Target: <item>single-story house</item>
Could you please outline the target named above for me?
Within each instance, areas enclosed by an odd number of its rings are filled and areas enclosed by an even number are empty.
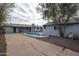
[[[34,29],[32,25],[30,25],[18,24],[5,24],[4,27],[5,32],[8,33],[22,33],[23,32],[24,33],[29,32],[33,32],[33,29],[35,32],[36,28],[41,28],[36,26],[35,27]],[[42,30],[38,29],[36,29],[40,31]]]
[[[76,34],[74,35],[78,36],[76,37],[79,38],[79,22],[76,22],[72,23],[67,23],[65,29],[64,34],[65,32],[64,36],[66,36],[71,32]],[[49,35],[60,36],[58,29],[57,30],[56,26],[53,25],[57,25],[52,23],[54,22],[49,22],[43,25],[43,32],[47,32]],[[59,25],[65,25],[63,24],[56,24]]]

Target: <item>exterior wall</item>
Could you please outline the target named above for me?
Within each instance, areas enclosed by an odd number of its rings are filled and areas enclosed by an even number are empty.
[[[16,28],[16,33],[20,32],[19,31],[19,28]]]
[[[49,35],[53,35],[56,36],[54,35],[59,36],[59,33],[57,29],[55,31],[54,26],[47,26],[44,28],[43,26],[43,32],[45,32],[49,34]]]
[[[79,24],[75,24],[71,25],[67,25],[66,29],[65,27],[65,32],[64,36],[66,37],[70,32],[75,33],[78,39],[79,39]],[[50,35],[54,35],[59,36],[59,33],[57,29],[55,30],[54,31],[54,26],[46,26],[46,28],[43,27],[43,32],[45,32],[49,34]]]
[[[23,32],[21,33],[31,32],[31,27],[4,27],[6,33],[20,33]]]
[[[26,33],[27,32],[31,32],[31,28],[27,27],[20,27],[16,29],[18,31],[16,32],[21,32]]]
[[[77,38],[79,38],[79,24],[75,24],[71,25],[68,25],[65,29],[65,35],[63,36],[67,36],[68,33],[72,32],[76,34]]]
[[[4,27],[6,33],[12,33],[13,31],[13,27]]]

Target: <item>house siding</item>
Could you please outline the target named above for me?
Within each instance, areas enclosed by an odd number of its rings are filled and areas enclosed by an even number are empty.
[[[4,27],[6,33],[13,33],[14,31],[13,32],[13,27]]]
[[[22,33],[31,32],[31,27],[13,27],[9,26],[11,27],[5,26],[7,27],[4,27],[6,33]]]
[[[64,36],[65,37],[71,32],[76,34],[76,35],[79,40],[79,24],[70,24],[65,27]],[[58,29],[54,30],[54,26],[46,26],[46,27],[45,29],[43,25],[43,32],[47,32],[49,35],[53,35],[60,36],[59,33]]]
[[[19,28],[16,28],[16,33],[20,32],[19,31]]]
[[[54,35],[59,36],[59,33],[57,29],[55,31],[54,26],[46,26],[46,28],[43,27],[43,32],[45,32],[49,34],[49,35],[53,35],[56,36]]]
[[[72,24],[74,25],[69,25],[65,28],[65,32],[64,36],[67,36],[68,33],[72,32],[76,34],[77,38],[79,38],[79,24]]]

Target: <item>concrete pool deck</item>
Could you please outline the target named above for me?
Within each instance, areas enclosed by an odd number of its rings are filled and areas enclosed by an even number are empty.
[[[7,50],[6,50],[6,54],[7,56],[56,56],[56,55],[62,55],[63,56],[63,55],[69,55],[70,56],[70,55],[73,56],[73,55],[76,55],[76,56],[79,55],[79,53],[78,52],[74,52],[75,51],[69,50],[69,49],[65,49],[64,51],[62,51],[63,50],[63,47],[57,46],[53,44],[47,42],[41,41],[34,38],[31,38],[31,37],[26,36],[22,34],[13,34],[13,33],[12,34],[5,34],[6,42],[7,43]],[[62,52],[61,51],[62,51]]]

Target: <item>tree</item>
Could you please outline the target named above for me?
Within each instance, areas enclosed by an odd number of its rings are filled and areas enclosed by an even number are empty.
[[[45,20],[50,20],[50,19],[53,20],[53,24],[56,24],[55,26],[58,27],[59,32],[62,37],[64,35],[64,31],[66,26],[66,23],[70,20],[71,17],[73,17],[74,14],[76,13],[77,10],[77,5],[72,3],[41,3],[41,4],[39,4],[39,6],[37,7],[37,10],[38,12],[41,12],[42,15],[43,15],[43,19],[45,19]],[[60,24],[64,24],[64,25],[60,25]],[[57,25],[57,24],[59,24]]]
[[[12,3],[0,3],[0,33],[3,27],[4,21],[6,21],[6,19],[8,16],[7,15],[9,12],[9,8],[11,8],[15,5]]]

